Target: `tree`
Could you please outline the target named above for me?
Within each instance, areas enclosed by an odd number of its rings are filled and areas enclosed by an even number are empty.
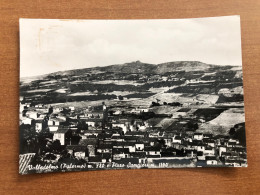
[[[194,122],[189,121],[187,124],[187,128],[190,130],[197,130],[198,128],[198,124]]]
[[[36,134],[34,129],[31,125],[25,124],[21,124],[20,127],[20,134],[23,139],[27,139],[35,137]]]
[[[119,100],[123,100],[123,96],[119,95],[118,98]]]
[[[50,147],[50,151],[56,153],[54,152],[58,152],[58,153],[63,151],[61,151],[62,149],[61,144],[59,140],[55,140],[55,142],[54,140]]]
[[[154,106],[160,106],[160,104],[155,102],[152,102],[152,106],[151,104],[152,108]]]
[[[34,128],[30,125],[26,124],[22,124],[21,126],[20,124],[20,153],[23,153],[34,152],[35,147],[36,133]]]
[[[232,127],[229,132],[229,133],[232,137],[236,132],[235,128]]]
[[[88,124],[87,124],[83,121],[79,121],[77,125],[78,130],[87,130],[88,128]]]
[[[55,160],[57,158],[54,154],[50,153],[49,153],[44,156],[44,160]]]

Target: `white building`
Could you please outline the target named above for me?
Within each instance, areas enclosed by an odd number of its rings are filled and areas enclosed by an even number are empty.
[[[36,119],[38,118],[39,114],[37,112],[33,111],[27,111],[25,115],[29,118]]]
[[[25,117],[26,118],[21,118],[22,123],[25,124],[32,125],[32,123],[33,119]]]
[[[195,133],[194,136],[194,140],[203,140],[203,134],[201,133]]]
[[[61,145],[65,145],[66,143],[66,137],[69,131],[70,130],[65,128],[63,129],[57,129],[59,130],[55,132],[53,136],[53,141],[58,140],[59,140]]]
[[[35,125],[35,129],[37,133],[41,132],[43,128],[43,121],[39,120],[37,121],[36,121]]]
[[[125,134],[128,130],[127,126],[123,123],[114,123],[113,122],[112,127],[118,127],[122,128],[122,130]]]
[[[145,150],[144,149],[144,144],[142,143],[136,143],[135,146],[136,150],[141,151]]]

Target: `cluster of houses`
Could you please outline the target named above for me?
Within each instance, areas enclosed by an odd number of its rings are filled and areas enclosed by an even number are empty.
[[[153,127],[145,120],[140,117],[141,114],[148,113],[149,109],[139,107],[131,110],[131,117],[123,115],[121,112],[113,111],[104,104],[99,106],[95,106],[80,110],[70,107],[66,108],[41,105],[20,104],[20,124],[25,124],[30,125],[35,128],[36,133],[47,131],[53,134],[53,138],[49,142],[59,141],[62,149],[66,151],[70,158],[83,160],[88,163],[89,168],[104,168],[109,167],[113,164],[118,165],[115,167],[120,169],[121,165],[136,164],[145,164],[147,168],[148,166],[159,167],[160,162],[167,162],[169,167],[190,166],[247,166],[246,153],[246,148],[239,143],[239,140],[230,138],[229,136],[214,135],[194,132],[188,134],[184,132],[172,131],[166,131],[160,128]],[[63,156],[62,155],[53,153],[51,160],[46,157],[46,161],[55,163]]]

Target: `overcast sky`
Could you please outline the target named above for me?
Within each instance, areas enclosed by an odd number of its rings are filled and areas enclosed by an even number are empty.
[[[143,62],[155,64],[173,61],[201,61],[206,63],[224,65],[242,65],[241,50],[240,20],[239,16],[227,16],[223,17],[219,17],[188,19],[141,20],[69,20],[47,19],[20,19],[20,76],[23,77],[40,75],[58,71],[116,64],[120,64],[139,60]]]

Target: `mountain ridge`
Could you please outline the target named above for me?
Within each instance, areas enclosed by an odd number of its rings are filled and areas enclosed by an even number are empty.
[[[217,68],[225,67],[229,66],[232,67],[236,67],[240,65],[230,65],[224,66],[220,65],[203,63],[204,62],[198,61],[175,61],[156,64],[147,63],[139,61],[132,61],[134,62],[129,62],[122,64],[116,64],[104,66],[100,66],[85,68],[76,69],[60,71],[49,73],[42,75],[35,76],[29,77],[21,77],[21,79],[25,78],[42,77],[52,75],[50,76],[59,75],[69,75],[82,74],[95,71],[105,72],[124,73],[134,73],[153,74],[162,74],[167,72],[182,71],[196,71],[203,70],[216,67]]]

